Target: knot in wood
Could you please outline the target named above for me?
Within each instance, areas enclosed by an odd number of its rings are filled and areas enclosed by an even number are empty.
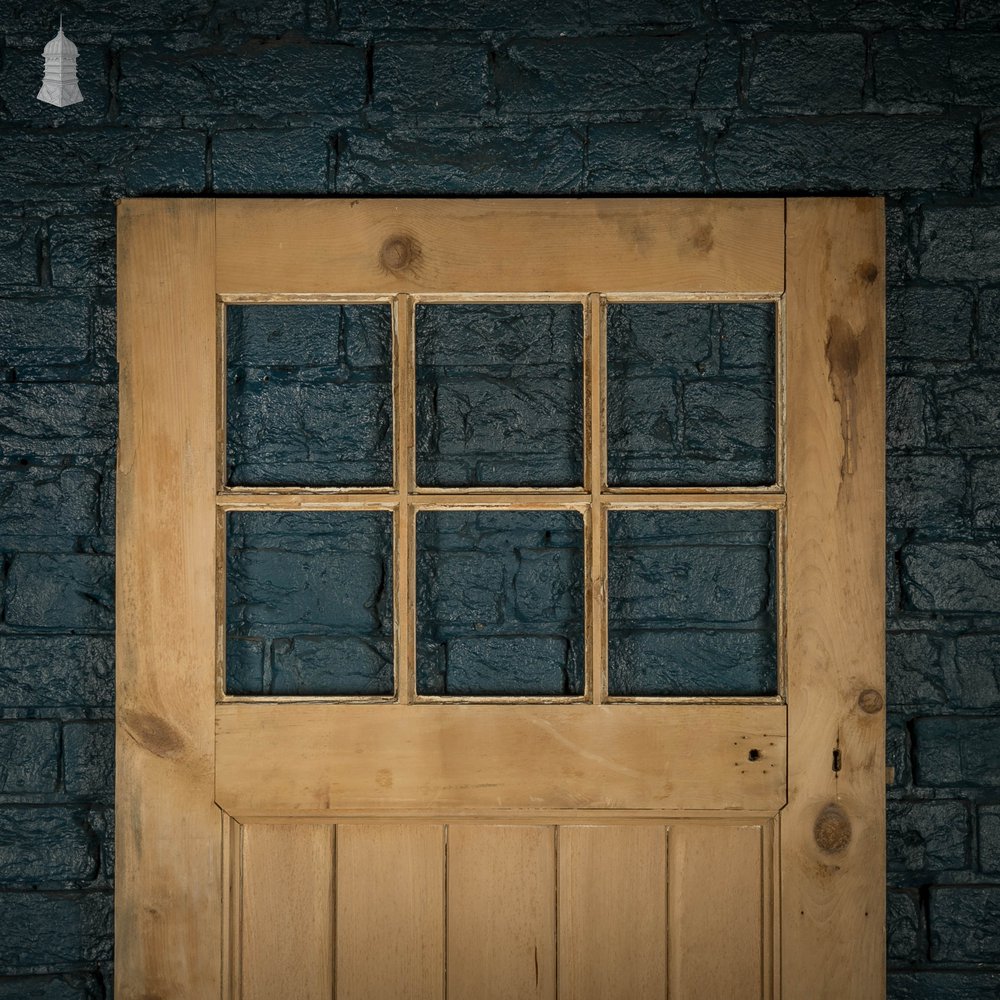
[[[379,263],[384,272],[397,272],[412,269],[419,260],[421,253],[419,243],[412,237],[406,234],[395,234],[387,239],[382,245],[379,255]]]
[[[883,708],[884,700],[880,692],[874,689],[865,689],[860,694],[858,698],[858,704],[863,711],[869,714],[874,714],[878,712]]]
[[[818,847],[826,853],[838,853],[844,850],[850,842],[852,834],[851,823],[846,813],[839,805],[831,803],[822,810],[816,820],[814,827],[814,838]]]

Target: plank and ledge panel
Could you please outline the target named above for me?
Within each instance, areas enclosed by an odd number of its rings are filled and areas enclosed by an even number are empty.
[[[324,815],[355,809],[392,812],[549,809],[740,810],[773,814],[785,804],[785,706],[773,704],[709,705],[525,705],[515,710],[505,705],[409,705],[253,704],[242,702],[217,705],[216,800],[232,816]]]

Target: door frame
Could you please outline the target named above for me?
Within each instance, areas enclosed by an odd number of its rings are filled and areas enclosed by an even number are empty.
[[[705,199],[336,199],[129,199],[118,203],[120,415],[117,493],[117,574],[116,987],[120,997],[220,997],[223,989],[222,946],[230,934],[223,897],[230,842],[215,792],[216,628],[216,495],[220,442],[218,426],[217,321],[220,294],[321,292],[335,258],[342,285],[363,274],[366,291],[450,291],[433,284],[435,254],[474,260],[467,281],[485,271],[474,255],[475,239],[503,239],[510,248],[531,239],[531,218],[562,218],[581,238],[567,256],[566,279],[600,286],[610,272],[622,291],[674,290],[696,294],[781,292],[786,334],[784,434],[785,538],[824,538],[823,546],[788,545],[784,576],[789,804],[780,812],[780,980],[784,999],[885,996],[884,666],[884,205],[875,198]],[[411,235],[436,214],[467,220],[471,247],[417,244]],[[372,224],[338,247],[336,217],[358,211],[372,213]],[[782,226],[784,258],[754,252],[754,234]],[[627,252],[612,260],[586,235],[615,230]],[[561,291],[505,286],[503,259],[486,249],[494,291]],[[275,268],[276,254],[287,244],[301,247],[293,262]],[[661,228],[642,223],[645,214],[672,221]]]

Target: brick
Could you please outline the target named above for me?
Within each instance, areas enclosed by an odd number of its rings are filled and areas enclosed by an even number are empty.
[[[55,455],[98,455],[110,451],[115,442],[116,393],[113,386],[63,383],[46,384],[18,384],[5,386],[0,396],[0,458],[24,455],[36,456]]]
[[[951,700],[952,706],[978,710],[1000,710],[1000,634],[977,633],[958,635],[956,642],[956,669],[958,681],[958,690]]]
[[[912,774],[911,761],[912,753],[911,738],[904,716],[894,713],[888,713],[886,724],[886,765],[893,770],[892,789],[897,790],[908,788],[912,783]]]
[[[5,287],[14,286],[36,286],[38,282],[38,242],[40,238],[39,224],[34,220],[9,219],[0,221],[0,272]]]
[[[287,128],[283,130],[273,129],[259,129],[217,132],[212,139],[212,189],[218,193],[252,194],[270,193],[279,188],[284,193],[305,193],[320,194],[326,192],[330,142],[326,132],[320,129]]]
[[[1000,546],[994,543],[975,544],[957,543],[914,543],[903,548],[902,577],[904,592],[910,605],[919,611],[967,614],[995,614],[1000,606]]]
[[[1000,281],[1000,205],[972,205],[957,207],[928,207],[923,212],[919,266],[921,276],[933,280]]]
[[[77,364],[86,359],[88,349],[89,307],[84,298],[61,298],[0,299],[0,364],[14,366]]]
[[[128,48],[123,51],[118,92],[122,114],[129,119],[141,118],[153,108],[158,116],[203,115],[239,113],[250,107],[259,116],[317,113],[326,114],[358,111],[363,104],[366,81],[364,49],[349,44],[291,41],[281,42],[253,41],[243,46],[238,54],[204,54],[197,51],[164,53]]]
[[[892,291],[887,302],[889,342],[888,349],[892,360],[913,359],[929,361],[965,361],[971,357],[973,302],[971,293],[964,289],[943,287],[909,287]]]
[[[973,128],[963,123],[913,118],[863,117],[781,121],[739,118],[723,130],[716,143],[715,170],[720,187],[731,190],[778,191],[801,187],[803,178],[809,178],[809,191],[872,190],[935,190],[965,192],[971,189],[974,142]]]
[[[20,554],[14,557],[9,571],[6,610],[6,623],[14,628],[73,629],[112,631],[114,624],[114,561],[111,556],[74,553],[62,555],[38,554]]]
[[[648,109],[678,109],[730,106],[735,100],[739,53],[736,41],[725,37],[676,35],[656,37],[639,35],[630,37],[566,38],[517,41],[499,53],[494,70],[500,108],[512,112],[630,111]]]
[[[984,120],[980,127],[980,142],[982,154],[983,185],[988,188],[1000,187],[1000,117],[992,117]]]
[[[339,193],[395,193],[402,190],[431,194],[570,193],[582,187],[583,157],[583,137],[572,128],[535,126],[517,123],[475,128],[396,124],[389,128],[352,130],[342,134],[335,174],[335,190]]]
[[[572,693],[567,662],[570,655],[570,645],[566,639],[552,636],[491,636],[454,639],[447,643],[447,678],[444,693],[455,695],[496,693],[525,695],[562,694]]]
[[[932,27],[953,25],[955,21],[954,5],[947,0],[717,0],[716,7],[717,16],[723,21],[782,22],[797,24],[807,28],[836,25],[897,27],[901,24]]]
[[[703,191],[709,186],[705,160],[705,137],[700,124],[687,118],[665,120],[595,124],[588,127],[587,136],[586,189],[594,193],[653,193]]]
[[[204,133],[188,130],[157,128],[146,132],[139,132],[136,144],[122,168],[120,181],[124,194],[131,196],[162,194],[200,193],[205,190],[207,137]]]
[[[583,607],[582,593],[584,573],[582,549],[540,549],[522,548],[517,551],[518,560],[513,579],[516,612],[519,618],[526,623],[541,623],[582,617]]]
[[[1000,886],[963,886],[931,887],[929,891],[929,915],[931,955],[932,961],[953,963],[1000,962]]]
[[[988,531],[1000,528],[1000,459],[984,458],[973,463],[971,480],[972,490],[973,523],[976,529]]]
[[[925,412],[928,405],[926,385],[922,380],[910,377],[891,377],[887,378],[887,443],[890,450],[912,450],[922,448],[926,442]]]
[[[921,785],[943,787],[967,786],[975,788],[989,788],[1000,783],[1000,719],[975,717],[949,717],[919,718],[913,724],[916,759],[916,782]]]
[[[389,28],[396,32],[428,29],[449,31],[468,30],[479,32],[513,28],[521,31],[525,25],[568,31],[586,26],[589,3],[584,0],[569,0],[555,4],[539,4],[533,0],[509,0],[501,5],[488,0],[469,0],[456,4],[443,0],[424,0],[417,4],[404,0],[343,0],[339,5],[339,23],[342,28],[369,31],[375,28]]]
[[[101,216],[69,217],[54,218],[49,225],[52,284],[57,287],[89,287],[95,285],[113,288],[115,281],[115,230],[111,220]]]
[[[4,513],[0,529],[0,543],[19,548],[36,545],[44,541],[65,541],[77,536],[96,533],[99,525],[99,498],[100,478],[96,470],[75,466],[61,468],[26,462],[0,468],[0,500]]]
[[[112,637],[94,636],[7,636],[0,636],[0,704],[8,708],[27,707],[110,707],[114,701],[114,643]]]
[[[968,529],[971,518],[971,504],[968,496],[966,464],[959,457],[919,455],[915,456],[893,455],[888,462],[886,488],[887,519],[891,526],[960,533]]]
[[[608,659],[610,694],[627,696],[720,694],[758,695],[775,693],[777,689],[775,642],[773,634],[765,630],[713,630],[693,628],[635,631],[619,628],[613,620],[610,625]]]
[[[978,810],[978,844],[979,850],[978,863],[980,871],[993,875],[1000,875],[1000,804],[981,805]]]
[[[981,293],[979,301],[979,327],[977,341],[979,363],[992,368],[1000,368],[1000,289],[987,289]]]
[[[959,684],[953,647],[947,639],[929,632],[898,632],[890,629],[887,636],[887,695],[890,706],[912,709],[945,707],[958,698]]]
[[[943,377],[936,379],[933,388],[933,407],[931,431],[933,441],[951,449],[992,449],[996,447],[997,434],[1000,429],[1000,374],[971,372],[957,377]]]
[[[94,880],[98,871],[98,846],[95,838],[88,828],[88,816],[85,810],[61,807],[45,807],[27,808],[5,807],[0,810],[0,886],[28,886],[57,888],[81,887]]]
[[[0,893],[0,923],[7,931],[0,939],[0,973],[76,971],[81,964],[110,960],[112,956],[112,895],[108,892],[92,892],[68,894],[29,892]]]
[[[276,639],[271,644],[271,682],[266,688],[262,685],[245,693],[337,695],[346,694],[370,695],[391,694],[393,689],[392,639],[369,641],[353,638],[299,636],[293,639]]]
[[[748,96],[750,106],[759,110],[818,113],[846,111],[861,108],[865,73],[865,42],[860,34],[833,33],[813,34],[777,34],[758,37],[749,75]]]
[[[889,961],[911,963],[919,961],[924,951],[922,923],[917,893],[913,889],[903,891],[889,891],[887,898],[887,946]]]
[[[105,994],[101,984],[96,976],[81,974],[70,974],[65,976],[20,976],[0,979],[0,1000],[103,1000]]]
[[[457,112],[476,113],[483,109],[488,95],[487,52],[481,45],[412,43],[376,44],[374,51],[374,93],[376,106],[388,108],[395,112]]]
[[[969,812],[965,802],[938,800],[934,801],[890,801],[887,805],[888,868],[892,872],[927,873],[969,868],[971,835]]]
[[[695,0],[601,0],[601,2],[592,4],[589,11],[590,23],[596,26],[621,27],[625,26],[646,27],[654,25],[696,25],[703,19],[701,5]],[[554,9],[566,5],[553,4]]]
[[[994,1000],[1000,993],[1000,974],[983,970],[970,970],[955,972],[942,972],[922,970],[914,972],[891,971],[888,978],[890,1000]]]
[[[499,624],[502,619],[502,601],[506,586],[506,570],[500,558],[473,551],[443,551],[427,553],[418,563],[421,571],[418,575],[418,612],[427,620],[478,627]]]
[[[880,102],[896,106],[923,105],[1000,105],[1000,56],[995,35],[966,32],[936,32],[908,32],[882,36],[875,41],[874,61],[875,93]]]
[[[0,720],[0,792],[7,794],[26,793],[50,793],[55,790],[58,772],[59,732],[58,723],[44,720]]]
[[[63,768],[66,791],[73,796],[94,796],[110,798],[114,791],[114,760],[115,728],[113,722],[66,722],[63,727]]]

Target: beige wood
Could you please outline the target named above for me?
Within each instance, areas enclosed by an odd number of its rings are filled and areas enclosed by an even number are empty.
[[[617,825],[563,826],[558,829],[558,983],[560,1000],[663,1000],[666,994],[667,828],[663,825]]]
[[[671,828],[669,859],[669,996],[681,1000],[759,1000],[764,994],[766,938],[763,920],[766,909],[761,826],[727,826],[716,824],[690,824]]]
[[[214,202],[169,199],[123,202],[118,209],[118,353],[120,369],[120,419],[117,486],[117,616],[116,865],[115,954],[117,995],[124,1000],[152,997],[217,998],[220,990],[222,927],[222,815],[213,800],[213,746],[215,598],[215,376]]]
[[[230,703],[218,705],[217,800],[231,815],[322,814],[350,808],[404,811],[425,808],[468,810],[479,808],[748,809],[776,812],[785,800],[784,751],[785,709],[780,705],[521,705],[389,705],[263,704]],[[756,760],[748,760],[750,749],[759,750]]]
[[[884,766],[884,217],[882,201],[874,199],[791,199],[788,203],[788,330],[786,607],[789,723],[789,806],[781,815],[781,844],[783,997],[788,1000],[818,1000],[847,997],[868,1000],[883,996],[885,955]],[[833,750],[839,750],[840,770],[833,770]]]
[[[443,996],[444,981],[445,855],[445,829],[442,825],[346,823],[337,826],[337,1000],[370,1000],[382,997],[405,997],[409,1000],[434,1000]]]
[[[330,1000],[333,988],[334,949],[333,940],[333,906],[334,828],[327,824],[284,826],[253,824],[243,827],[241,915],[242,1000],[269,1000],[290,994],[298,1000]]]
[[[453,1000],[524,1000],[535,998],[555,1000],[556,956],[555,828],[550,826],[456,825],[448,830],[448,857],[447,996]]]
[[[413,325],[414,316],[413,303],[408,296],[400,295],[394,303],[393,379],[394,407],[394,478],[399,500],[394,519],[394,605],[395,695],[401,703],[413,702],[416,693],[415,672],[415,617],[412,610],[416,592],[415,569],[415,524],[410,509],[411,494],[415,483],[416,434],[415,423],[415,347]]]
[[[781,199],[426,199],[222,200],[217,207],[218,289],[221,294],[349,292],[474,292],[545,293],[701,291],[780,293],[784,288],[783,234],[785,209]]]

